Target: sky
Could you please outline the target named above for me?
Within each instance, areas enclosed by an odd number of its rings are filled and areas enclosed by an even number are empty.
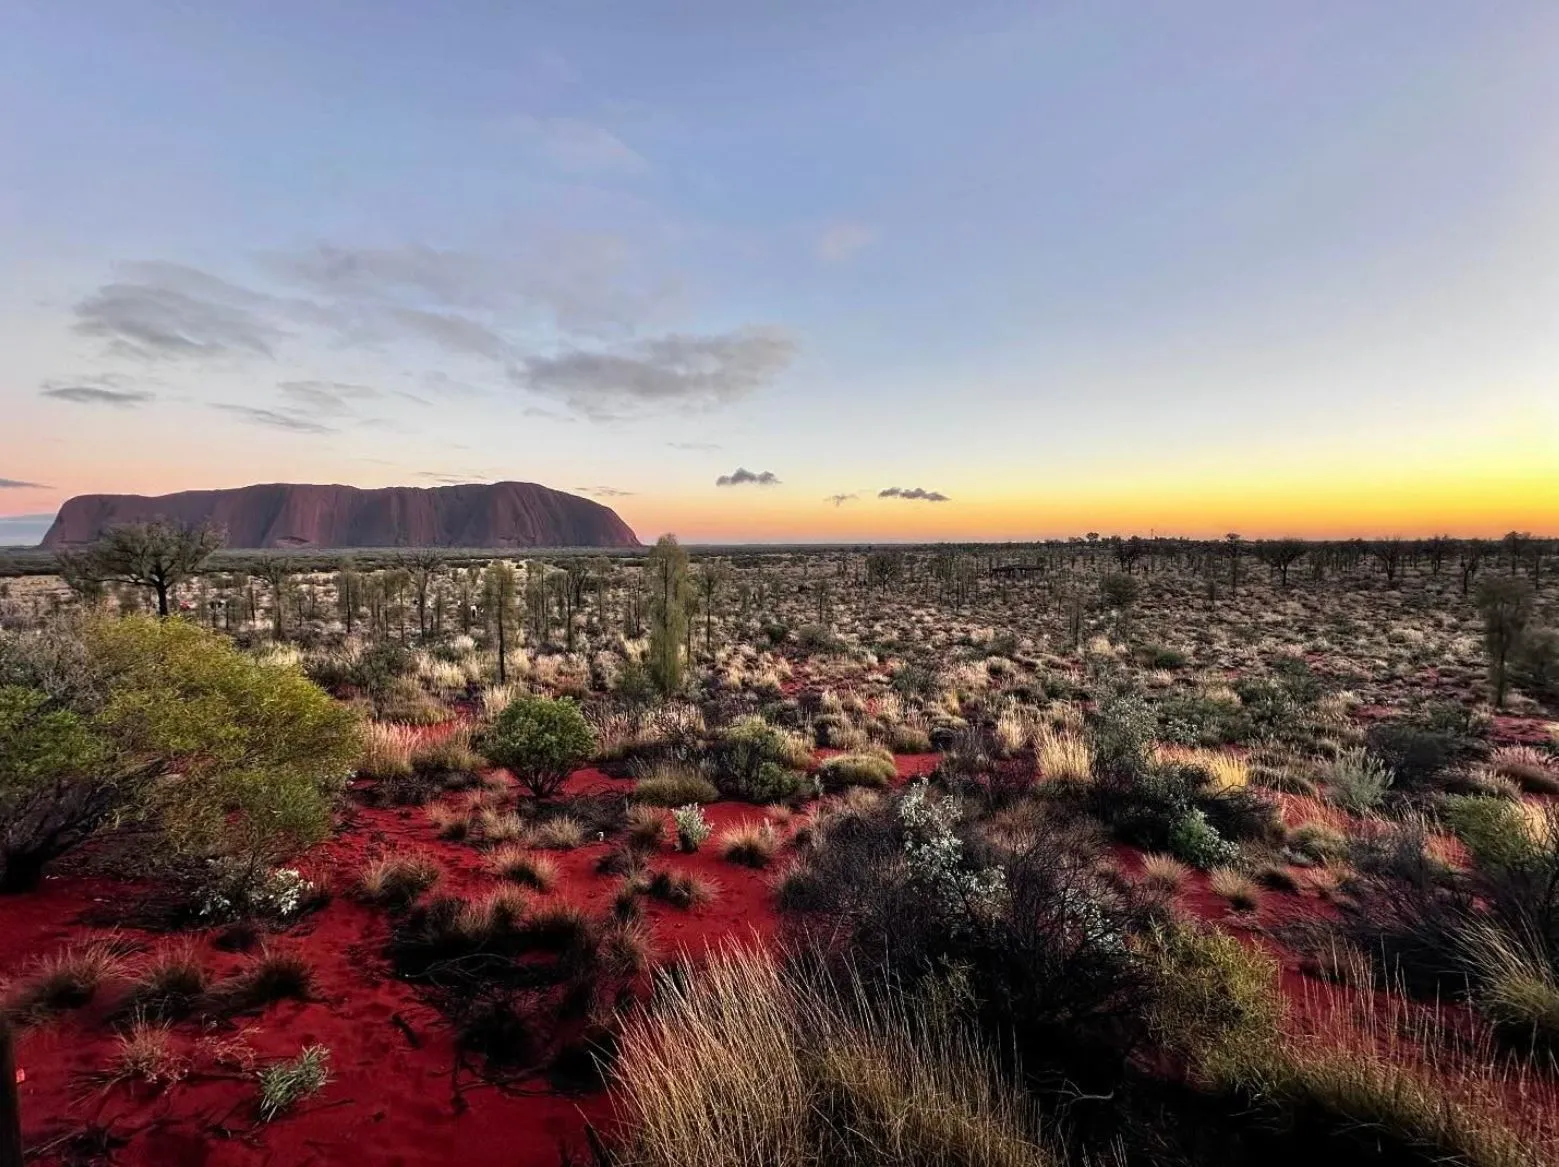
[[[1084,533],[1376,536],[1559,529],[1559,4],[1492,0],[1011,2],[991,0],[459,0],[455,4],[388,0],[6,0],[0,27],[0,542],[34,543],[63,499],[84,492],[156,493],[280,481],[386,486],[517,480],[588,494],[615,508],[646,541],[667,530],[690,542],[1021,540]]]

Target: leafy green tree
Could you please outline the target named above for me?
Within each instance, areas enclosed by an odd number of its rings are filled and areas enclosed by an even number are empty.
[[[167,617],[169,613],[169,595],[183,581],[193,575],[224,542],[223,532],[209,525],[194,526],[163,520],[125,524],[109,528],[98,542],[75,557],[70,570],[86,573],[102,582],[116,582],[155,591],[159,616]]]
[[[559,792],[572,772],[587,760],[595,747],[593,732],[579,708],[570,700],[529,696],[516,699],[500,712],[482,738],[482,751],[492,761],[510,770],[519,782],[536,798],[550,798]]]
[[[1483,619],[1485,644],[1489,660],[1490,679],[1496,707],[1503,707],[1510,679],[1509,670],[1511,659],[1520,646],[1533,611],[1533,589],[1525,581],[1510,577],[1489,576],[1477,587],[1476,602]]]
[[[7,840],[5,884],[36,879],[44,863],[70,849],[116,816],[144,816],[159,827],[170,847],[181,852],[221,857],[253,873],[326,836],[332,804],[361,749],[357,716],[290,667],[263,664],[209,629],[181,620],[99,617],[53,633],[70,640],[85,664],[59,684],[35,660],[3,670],[6,676],[25,675],[49,702],[10,692],[2,752],[23,760],[5,763],[0,801],[0,838]]]
[[[689,599],[688,556],[672,534],[662,535],[649,557],[646,565],[650,596],[650,628],[649,669],[662,693],[671,693],[681,688],[684,666],[684,646],[688,631],[688,605]]]

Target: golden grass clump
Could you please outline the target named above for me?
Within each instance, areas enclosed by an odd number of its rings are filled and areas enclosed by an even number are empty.
[[[1087,740],[1081,733],[1045,727],[1039,730],[1034,739],[1037,766],[1040,776],[1047,779],[1077,782],[1085,782],[1091,779],[1093,762],[1092,750]]]
[[[1222,866],[1213,869],[1209,874],[1209,886],[1212,891],[1229,902],[1232,908],[1239,911],[1254,910],[1259,904],[1261,897],[1261,887],[1244,873],[1233,867]]]
[[[531,846],[551,850],[571,850],[584,844],[586,838],[584,825],[577,819],[568,815],[558,815],[534,826],[529,833]]]
[[[1209,775],[1209,790],[1219,793],[1243,789],[1250,783],[1250,770],[1248,762],[1243,756],[1230,751],[1160,743],[1154,747],[1155,760],[1162,764],[1193,767]]]
[[[21,1025],[36,1024],[62,1012],[87,1005],[106,982],[124,973],[124,947],[112,938],[77,943],[40,959],[7,986],[0,1010]]]
[[[772,862],[780,847],[780,840],[772,825],[767,822],[745,824],[727,829],[716,840],[717,851],[728,861],[753,868],[767,868]]]
[[[874,1000],[858,980],[834,990],[819,976],[786,976],[769,954],[733,947],[712,957],[693,979],[663,981],[658,1008],[627,1023],[614,1078],[634,1123],[624,1160],[635,1167],[738,1167],[758,1163],[779,1167],[816,1167],[844,1161],[869,1167],[906,1163],[1001,1167],[1043,1167],[1055,1161],[1039,1140],[1039,1121],[1020,1092],[1003,1081],[993,1057],[975,1036],[938,1009],[915,1010]]]
[[[357,768],[361,776],[373,779],[389,779],[409,777],[413,772],[412,755],[418,746],[419,734],[414,727],[402,724],[373,721],[365,726],[362,736],[363,753]]]
[[[409,905],[424,891],[433,886],[442,876],[441,868],[430,856],[416,852],[394,852],[369,861],[359,873],[358,882],[359,891],[364,899],[383,906],[402,907]]]
[[[1500,776],[1515,781],[1526,793],[1559,794],[1559,761],[1528,744],[1497,748],[1491,755],[1489,761],[1491,769]]]
[[[557,862],[548,856],[536,855],[523,847],[513,844],[506,844],[496,849],[488,855],[487,862],[493,873],[512,882],[544,893],[556,886],[560,874]]]
[[[1151,887],[1170,892],[1178,891],[1191,875],[1191,868],[1171,855],[1160,853],[1150,853],[1143,856],[1141,867],[1142,880]]]

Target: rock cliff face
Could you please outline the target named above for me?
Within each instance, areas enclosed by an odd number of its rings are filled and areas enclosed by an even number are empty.
[[[42,541],[44,547],[66,547],[94,541],[106,526],[162,518],[188,523],[209,522],[226,528],[229,548],[468,547],[637,547],[637,537],[612,509],[590,500],[530,483],[504,482],[427,488],[401,487],[362,489],[338,485],[268,484],[231,489],[183,492],[161,496],[81,495],[67,501]]]

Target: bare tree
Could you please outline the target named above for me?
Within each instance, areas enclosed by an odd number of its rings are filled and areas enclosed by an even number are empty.
[[[224,544],[224,536],[220,529],[204,524],[197,526],[159,519],[151,522],[122,524],[107,529],[98,542],[73,558],[70,571],[88,574],[100,582],[116,582],[155,591],[159,616],[169,616],[169,595],[181,583],[197,572],[207,559]]]

